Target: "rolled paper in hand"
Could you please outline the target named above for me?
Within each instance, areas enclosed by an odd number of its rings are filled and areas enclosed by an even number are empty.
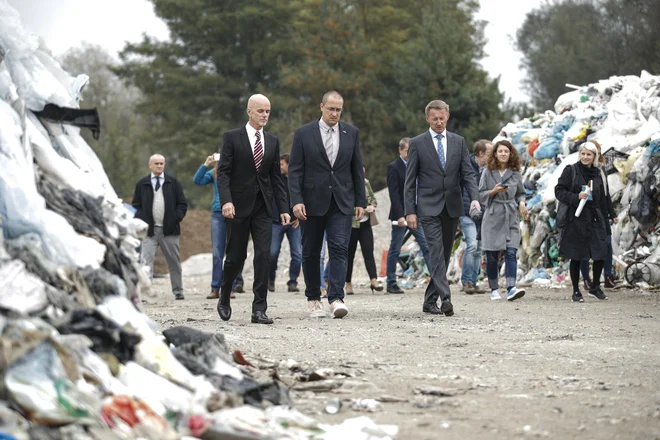
[[[575,217],[579,217],[587,201],[587,199],[581,199],[578,207],[575,213]],[[585,190],[589,195],[591,191],[592,181],[589,181],[589,183],[586,188]]]
[[[395,220],[391,221],[392,225],[398,226],[398,221],[393,221]],[[407,225],[407,222],[404,222],[405,225]]]

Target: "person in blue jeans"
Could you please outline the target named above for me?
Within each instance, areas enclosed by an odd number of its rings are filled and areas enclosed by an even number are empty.
[[[481,238],[480,236],[481,220],[473,220],[470,216],[470,198],[465,188],[462,188],[462,196],[465,215],[459,219],[464,238],[466,243],[466,247],[463,255],[461,279],[462,289],[466,294],[485,293],[485,290],[477,287],[477,280],[479,275],[482,258]],[[479,179],[486,164],[487,156],[492,150],[492,143],[487,140],[483,139],[477,141],[473,147],[474,154],[470,157],[472,165]]]
[[[291,258],[289,268],[289,279],[287,283],[289,292],[298,292],[297,280],[301,270],[302,256],[302,235],[299,220],[295,218],[291,211],[291,216],[294,220],[288,225],[282,226],[279,215],[274,199],[273,198],[274,213],[277,213],[277,218],[274,217],[272,223],[272,236],[270,252],[270,275],[268,288],[270,292],[275,292],[275,282],[277,270],[277,265],[282,243],[285,234],[289,242]],[[280,169],[284,182],[285,187],[288,193],[288,169],[290,154],[280,154]]]
[[[213,184],[214,192],[214,196],[211,208],[212,212],[211,221],[211,232],[213,256],[212,278],[211,285],[211,292],[206,299],[218,299],[220,286],[222,281],[223,263],[226,245],[226,226],[217,189],[215,182],[217,159],[216,161],[213,154],[207,158],[194,175],[193,182],[200,186]],[[233,292],[243,292],[243,286],[242,267],[233,285]]]
[[[397,285],[396,271],[396,267],[405,235],[409,229],[421,248],[427,268],[430,268],[430,258],[428,248],[422,227],[419,225],[417,229],[413,230],[407,227],[404,212],[404,208],[403,191],[404,187],[409,145],[410,138],[405,137],[400,140],[398,147],[399,157],[387,166],[387,186],[391,204],[389,218],[392,222],[391,241],[387,257],[386,282],[386,292],[393,294],[402,294],[405,292]]]

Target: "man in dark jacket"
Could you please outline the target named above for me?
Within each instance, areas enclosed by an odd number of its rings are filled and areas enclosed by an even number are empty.
[[[466,247],[463,256],[461,281],[462,289],[466,294],[485,293],[485,290],[480,288],[476,285],[480,269],[482,259],[480,234],[481,220],[473,220],[470,215],[470,198],[464,186],[462,189],[462,196],[465,215],[460,217],[460,223],[466,243]],[[470,156],[471,162],[479,181],[482,171],[486,165],[487,157],[493,147],[490,141],[482,139],[476,142],[473,147],[474,154]]]
[[[290,215],[293,220],[289,225],[282,225],[279,216],[273,216],[272,225],[272,238],[270,252],[270,266],[269,291],[274,293],[277,268],[277,264],[284,235],[286,235],[289,242],[290,250],[289,280],[287,281],[288,292],[298,292],[297,280],[301,270],[302,254],[301,229],[299,224],[299,220],[294,218],[290,210]],[[287,202],[290,207],[290,197],[288,193],[288,176],[289,154],[280,154],[280,169],[288,197]],[[275,200],[273,200],[273,212],[278,213]]]
[[[148,237],[142,242],[141,263],[150,266],[152,277],[155,253],[159,245],[164,255],[169,269],[172,290],[176,300],[184,300],[181,265],[179,253],[179,246],[180,224],[187,212],[187,203],[181,186],[175,177],[164,174],[165,164],[165,159],[162,155],[154,154],[149,161],[150,175],[143,178],[137,183],[131,205],[136,208],[135,216],[149,225]]]

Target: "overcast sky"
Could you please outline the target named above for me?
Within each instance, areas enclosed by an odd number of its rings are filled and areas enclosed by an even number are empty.
[[[8,0],[11,5],[18,10],[28,31],[41,35],[55,55],[60,55],[70,48],[79,46],[84,41],[102,46],[115,53],[122,49],[126,41],[135,42],[140,41],[142,33],[146,33],[159,39],[168,39],[167,27],[154,13],[152,3],[147,0]],[[481,0],[480,18],[489,22],[485,32],[488,42],[486,46],[487,57],[481,63],[493,78],[500,76],[500,88],[507,96],[517,101],[527,101],[529,96],[520,89],[523,73],[519,67],[519,54],[512,48],[516,30],[524,20],[526,13],[540,6],[543,0],[506,0],[506,8],[502,0]]]

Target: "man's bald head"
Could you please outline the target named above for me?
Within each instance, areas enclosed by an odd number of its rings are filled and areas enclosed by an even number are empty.
[[[249,98],[247,106],[247,112],[249,119],[249,124],[256,130],[260,130],[267,124],[271,110],[270,102],[267,97],[261,94],[254,94]]]
[[[163,172],[165,168],[165,157],[159,154],[155,154],[150,157],[149,164],[149,168],[155,176],[160,176]]]

